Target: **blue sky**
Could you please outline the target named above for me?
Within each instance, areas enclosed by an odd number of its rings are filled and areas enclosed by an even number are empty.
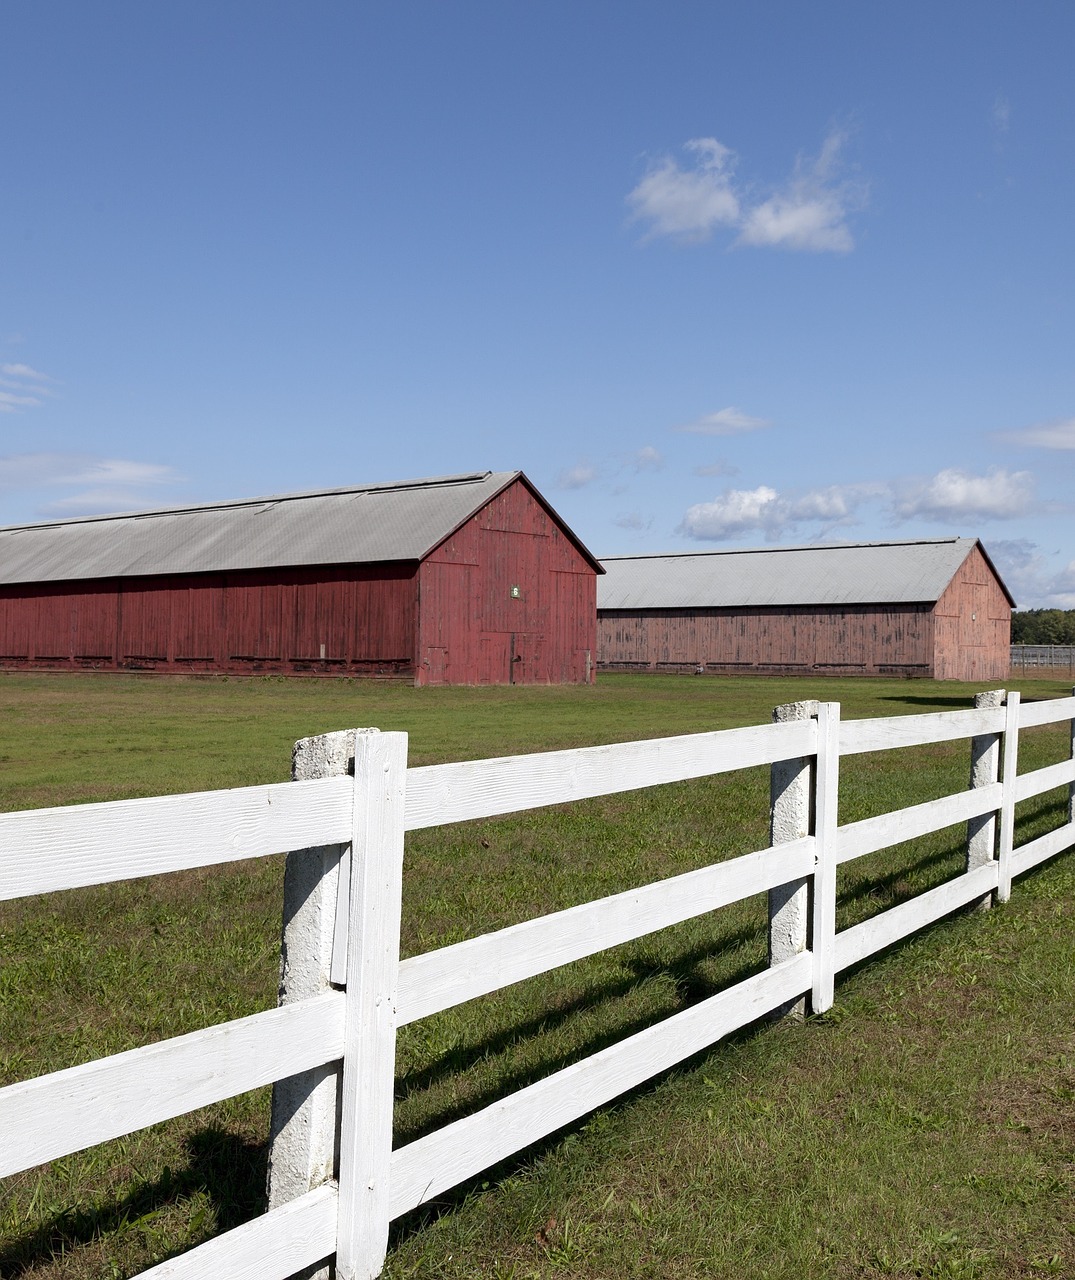
[[[1070,3],[642,3],[637,0],[365,2],[6,0],[0,56],[0,104],[6,124],[0,199],[0,524],[485,469],[523,469],[595,554],[962,535],[981,537],[1022,606],[1075,606],[1075,75],[1075,6]]]

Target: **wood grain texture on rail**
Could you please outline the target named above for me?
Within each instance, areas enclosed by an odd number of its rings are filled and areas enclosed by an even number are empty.
[[[412,768],[407,778],[406,827],[410,830],[535,808],[769,764],[776,760],[811,755],[816,746],[816,724],[812,721],[797,721],[650,740]]]
[[[343,777],[214,791],[42,809],[0,814],[0,900],[70,889],[217,864],[350,840],[353,784]]]
[[[307,1001],[283,1006],[0,1088],[0,1178],[270,1083],[275,1080],[341,1057],[344,1045],[344,996],[336,991]]]

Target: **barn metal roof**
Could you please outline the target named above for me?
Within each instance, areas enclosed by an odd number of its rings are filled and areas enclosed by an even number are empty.
[[[712,607],[751,607],[936,602],[973,548],[978,545],[995,575],[996,571],[977,539],[960,537],[934,540],[851,544],[816,544],[804,546],[602,558],[605,576],[598,579],[598,610]],[[1013,600],[997,574],[998,581],[1013,605]]]
[[[93,516],[0,529],[0,584],[330,564],[420,560],[455,530],[522,473],[483,472],[116,515]]]

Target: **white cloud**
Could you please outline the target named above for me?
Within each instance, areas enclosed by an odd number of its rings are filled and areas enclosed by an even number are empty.
[[[814,161],[797,160],[794,173],[784,188],[748,212],[737,243],[760,247],[773,247],[814,252],[848,252],[855,246],[846,219],[851,210],[860,206],[864,199],[863,191],[854,184],[839,180],[839,154],[846,141],[845,133],[833,132],[825,141],[818,157]]]
[[[1011,108],[1009,100],[1002,95],[998,95],[993,104],[992,115],[994,125],[998,134],[1002,136],[1007,134],[1010,128]]]
[[[864,483],[782,494],[769,486],[762,485],[753,490],[729,489],[712,502],[694,505],[688,510],[678,531],[691,538],[707,540],[723,540],[754,531],[761,533],[768,539],[776,539],[804,524],[815,524],[814,537],[825,537],[835,528],[854,522],[857,509],[864,501],[884,496],[887,490],[882,485]]]
[[[722,436],[746,433],[772,426],[771,420],[748,415],[734,406],[729,406],[721,410],[707,414],[692,422],[673,428],[677,431],[695,434]]]
[[[562,489],[578,489],[584,487],[597,478],[598,472],[596,468],[587,463],[579,463],[572,467],[561,470],[557,478],[557,486]]]
[[[662,156],[627,197],[634,220],[650,223],[645,239],[666,236],[683,243],[698,243],[709,239],[719,227],[739,231],[735,245],[789,249],[798,251],[847,253],[855,246],[847,217],[865,204],[865,186],[842,177],[841,152],[848,138],[844,130],[833,130],[825,140],[816,159],[798,158],[792,176],[763,200],[751,203],[748,187],[737,188],[733,178],[736,154],[715,138],[693,139],[684,145],[697,158],[684,168],[671,156]]]
[[[986,475],[974,475],[957,468],[948,468],[925,480],[904,482],[898,486],[892,501],[892,513],[897,520],[916,518],[947,522],[1015,518],[1029,513],[1034,501],[1034,476],[1028,471],[1010,472],[998,468]]]
[[[1052,421],[1010,431],[994,433],[995,438],[1003,442],[1023,446],[1027,446],[1058,450],[1075,450],[1075,417]]]
[[[703,540],[723,540],[756,530],[770,534],[784,522],[783,503],[776,489],[764,485],[752,490],[729,489],[714,501],[691,506],[685,514],[679,531],[692,538]]]
[[[649,222],[651,226],[646,238],[666,236],[685,242],[706,241],[716,227],[737,225],[740,217],[739,199],[732,185],[731,174],[735,161],[735,153],[712,137],[689,140],[684,147],[697,158],[692,166],[683,169],[672,157],[663,156],[627,197],[634,219]]]
[[[811,491],[788,503],[789,516],[794,521],[816,520],[824,522],[840,522],[846,520],[851,514],[856,503],[857,491],[850,487],[831,486],[825,489]]]

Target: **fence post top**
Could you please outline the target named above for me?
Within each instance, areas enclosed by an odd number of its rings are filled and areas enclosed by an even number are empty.
[[[360,733],[379,733],[378,728],[359,728],[334,731],[301,739],[294,743],[292,753],[292,777],[296,780],[320,778],[334,776],[345,776],[353,771],[355,736]]]
[[[779,705],[773,709],[772,718],[774,723],[779,723],[814,718],[818,715],[820,703],[817,699],[809,699]]]
[[[985,709],[1003,706],[1007,692],[1005,689],[997,689],[978,693],[974,695],[973,704],[975,709]]]

